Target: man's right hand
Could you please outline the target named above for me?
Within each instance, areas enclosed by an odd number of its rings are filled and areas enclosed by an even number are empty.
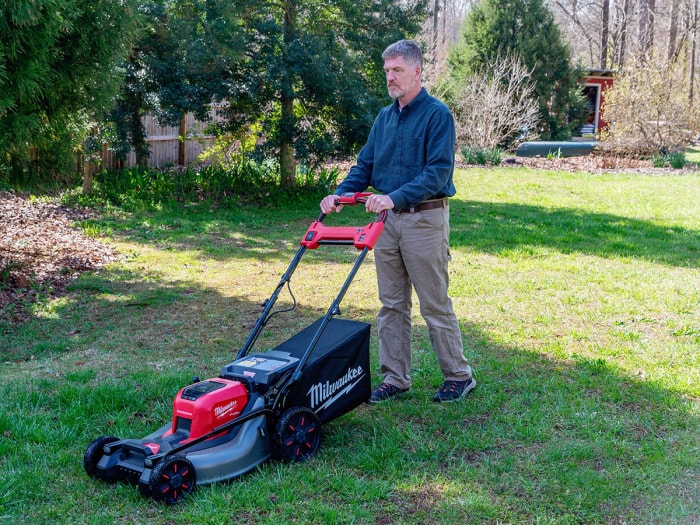
[[[324,197],[320,203],[320,207],[323,214],[328,214],[334,211],[339,213],[342,209],[344,205],[336,205],[336,201],[339,197],[336,195],[329,195]]]

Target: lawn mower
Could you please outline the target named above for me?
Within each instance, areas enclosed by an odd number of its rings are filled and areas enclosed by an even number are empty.
[[[175,504],[192,492],[196,486],[229,479],[243,475],[271,458],[292,462],[304,461],[315,454],[321,441],[322,425],[349,412],[368,399],[371,394],[369,363],[370,324],[335,317],[341,313],[339,305],[363,261],[383,231],[386,212],[376,215],[374,221],[362,227],[325,226],[322,213],[312,222],[301,241],[299,249],[271,295],[262,305],[263,309],[252,331],[232,362],[223,367],[218,377],[202,380],[195,377],[192,383],[179,390],[174,399],[172,421],[142,439],[122,439],[112,436],[100,436],[91,442],[84,453],[83,466],[89,476],[107,482],[126,482],[138,486],[140,493],[169,504]],[[273,349],[252,353],[252,349],[263,329],[273,315],[296,308],[296,300],[291,292],[290,279],[306,251],[323,245],[354,245],[360,253],[341,289],[324,316]],[[339,195],[336,204],[355,205],[366,202],[369,192]],[[286,285],[293,300],[291,309],[273,311],[277,298]]]

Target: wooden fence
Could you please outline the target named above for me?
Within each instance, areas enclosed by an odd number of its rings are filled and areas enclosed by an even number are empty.
[[[215,143],[215,136],[204,134],[207,123],[195,119],[194,115],[190,113],[182,118],[179,126],[160,126],[152,115],[146,115],[143,120],[146,137],[146,142],[149,146],[150,154],[148,161],[148,167],[162,168],[170,166],[184,166],[196,163],[200,154]],[[85,175],[90,176],[103,169],[111,170],[136,166],[137,162],[135,153],[132,149],[124,161],[118,160],[105,143],[100,154],[101,164],[79,159],[80,169]],[[214,109],[211,117],[216,118]]]

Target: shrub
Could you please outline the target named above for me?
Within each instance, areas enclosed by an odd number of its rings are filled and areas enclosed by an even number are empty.
[[[485,148],[473,146],[467,146],[462,149],[463,158],[467,164],[484,165],[489,164],[495,166],[500,165],[503,153],[501,149],[497,148]]]
[[[562,153],[561,148],[557,148],[556,152],[551,151],[547,153],[546,158],[549,160],[553,160],[562,158]]]
[[[185,202],[189,203],[205,201],[217,206],[225,206],[232,202],[289,204],[307,198],[319,198],[331,192],[337,181],[339,173],[337,168],[312,170],[298,169],[297,184],[293,189],[281,187],[279,165],[276,159],[253,160],[249,158],[240,158],[239,162],[222,165],[206,165],[195,168],[175,168],[162,170],[138,167],[112,172],[104,171],[96,175],[93,195],[78,195],[68,192],[63,198],[83,204],[110,204],[126,209],[156,209]]]
[[[686,162],[685,152],[674,152],[667,155],[666,154],[666,158],[671,167],[675,169],[681,169],[685,166]]]
[[[627,155],[650,155],[658,152],[682,150],[700,130],[700,111],[697,105],[691,106],[689,102],[686,76],[680,63],[661,64],[651,61],[631,66],[615,80],[614,85],[605,91],[605,103],[603,107],[603,118],[610,123],[607,131],[602,138],[608,148]]]
[[[665,167],[667,161],[666,156],[662,155],[653,155],[651,158],[652,163],[653,167],[657,168],[661,168]]]
[[[539,115],[537,104],[533,99],[535,87],[531,80],[531,73],[516,58],[508,57],[493,62],[482,72],[477,73],[470,77],[464,87],[455,95],[452,103],[456,126],[457,142],[461,144],[468,144],[492,151],[500,145],[512,143],[524,129],[535,129],[538,123]]]

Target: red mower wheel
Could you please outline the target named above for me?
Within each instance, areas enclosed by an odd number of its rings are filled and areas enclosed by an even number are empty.
[[[321,424],[319,418],[310,408],[300,406],[290,408],[283,412],[276,425],[274,439],[277,455],[282,459],[288,462],[299,462],[307,460],[314,455],[318,448],[321,440]]]
[[[97,466],[100,460],[104,455],[104,446],[113,442],[119,441],[119,438],[111,436],[100,436],[92,441],[88,446],[84,454],[84,458],[83,463],[84,469],[89,476],[104,481],[116,481],[116,476],[110,476],[102,472],[98,471]]]
[[[150,482],[151,496],[157,501],[173,505],[177,503],[194,490],[196,483],[196,473],[193,464],[187,459],[181,456],[173,455],[164,457],[153,470],[150,477]]]

